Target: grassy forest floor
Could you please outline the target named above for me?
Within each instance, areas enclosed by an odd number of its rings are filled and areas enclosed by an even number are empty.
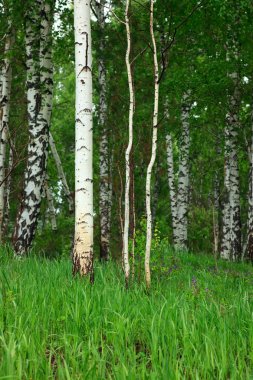
[[[12,260],[4,251],[0,253],[0,379],[30,379],[34,380],[55,379],[120,379],[190,379],[194,380],[215,379],[253,379],[253,267],[245,264],[231,264],[218,261],[217,265],[211,257],[179,254],[175,257],[169,252],[162,271],[158,270],[153,273],[151,292],[147,293],[142,279],[137,275],[136,283],[132,284],[129,290],[125,291],[122,271],[114,264],[103,266],[96,263],[95,283],[92,287],[87,281],[79,278],[72,279],[70,263],[67,259],[53,261],[31,257],[21,261]]]

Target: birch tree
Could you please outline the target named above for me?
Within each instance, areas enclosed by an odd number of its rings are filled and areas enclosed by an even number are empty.
[[[224,191],[225,195],[223,211],[223,232],[221,248],[221,258],[229,260],[237,260],[241,255],[241,229],[240,206],[239,170],[237,149],[238,141],[238,134],[240,127],[239,115],[241,98],[240,83],[240,78],[237,70],[229,75],[233,89],[231,94],[228,97],[228,111],[226,116],[225,139],[225,162]],[[228,63],[230,60],[230,56],[233,52],[233,56],[235,59],[235,65],[238,66],[238,49],[236,40],[233,37],[232,52],[228,50]]]
[[[177,196],[175,180],[174,160],[173,149],[173,142],[171,133],[167,133],[166,138],[166,142],[167,164],[167,171],[168,181],[170,200],[170,204],[172,220],[172,225],[173,239],[174,243],[176,243],[177,235],[177,230],[176,232],[177,224]]]
[[[177,207],[176,230],[175,247],[176,249],[185,250],[187,249],[188,229],[188,220],[189,194],[189,158],[190,136],[189,127],[190,105],[190,91],[188,91],[183,94],[182,100],[181,111],[181,121],[182,125],[180,151],[178,175],[178,184]]]
[[[100,221],[100,259],[106,261],[109,259],[110,239],[110,224],[111,202],[111,197],[112,193],[110,190],[112,182],[110,176],[109,142],[107,119],[107,103],[106,98],[107,94],[106,77],[105,52],[105,22],[106,18],[105,11],[106,0],[102,0],[96,5],[98,23],[99,25],[99,32],[100,37],[99,44],[98,71],[99,75],[98,79],[99,83],[99,119],[100,141],[99,151],[100,153],[100,178],[99,199]]]
[[[75,232],[73,254],[73,274],[80,273],[80,275],[86,275],[91,274],[91,281],[93,278],[93,182],[92,159],[92,67],[91,42],[90,9],[90,2],[86,0],[74,0],[74,17],[75,39],[75,64],[76,86],[76,121],[75,172]]]
[[[171,133],[167,133],[166,139],[167,155],[167,166],[168,180],[172,221],[173,237],[174,245],[176,250],[187,250],[188,228],[188,219],[189,197],[189,159],[190,137],[190,126],[189,121],[191,105],[190,98],[191,91],[188,91],[183,94],[181,108],[181,132],[180,145],[179,164],[178,173],[175,172],[174,163],[173,142]],[[165,120],[169,123],[169,114],[167,109],[165,111]],[[178,181],[176,181],[176,175],[177,173]],[[167,104],[166,108],[169,108]]]
[[[249,261],[253,262],[253,104],[252,102],[251,119],[251,141],[248,153],[249,157],[250,166],[249,177],[248,203],[247,229],[246,238],[246,243],[244,251],[244,258]]]
[[[126,3],[125,16],[125,20],[127,39],[127,45],[126,58],[125,56],[127,70],[129,91],[129,122],[128,126],[129,134],[129,139],[127,148],[125,154],[126,175],[125,178],[125,206],[124,219],[123,242],[123,261],[126,283],[128,285],[129,278],[130,274],[129,253],[129,231],[130,209],[130,190],[131,172],[131,168],[130,161],[133,143],[133,121],[135,108],[134,99],[134,88],[133,83],[132,70],[130,61],[131,47],[131,36],[129,18],[129,10],[130,0],[127,0]]]
[[[5,53],[2,70],[1,71],[1,82],[2,84],[1,88],[0,109],[0,124],[1,128],[0,133],[1,133],[0,148],[0,240],[2,240],[1,232],[3,223],[5,202],[5,193],[7,188],[4,180],[5,178],[5,169],[6,151],[6,147],[8,142],[9,132],[9,124],[10,102],[11,91],[12,73],[12,69],[10,56],[10,52],[12,48],[14,40],[12,24],[9,21],[9,25],[5,41]]]
[[[154,107],[153,114],[152,131],[153,129],[152,138],[152,147],[151,158],[148,166],[146,180],[146,204],[147,226],[146,240],[145,261],[145,272],[146,284],[148,288],[151,286],[150,260],[150,256],[152,239],[152,222],[151,199],[151,180],[153,167],[156,159],[157,143],[158,114],[159,98],[159,70],[157,54],[157,50],[156,41],[154,33],[154,0],[150,0],[150,33],[152,41],[153,54],[154,70]]]
[[[217,256],[219,251],[220,241],[220,229],[219,220],[220,200],[220,193],[219,174],[216,168],[214,179],[213,200],[212,210],[213,214],[213,226],[214,246],[214,252],[216,258]],[[217,155],[220,155],[220,150],[218,147],[217,151]],[[219,140],[218,143],[219,145]]]
[[[16,256],[21,257],[28,251],[32,243],[36,230],[41,201],[42,192],[44,185],[48,144],[48,136],[52,105],[53,74],[52,65],[52,13],[51,2],[47,1],[36,0],[35,7],[31,8],[26,14],[26,45],[27,87],[27,99],[29,130],[28,159],[25,173],[24,188],[20,209],[17,219],[13,238]]]

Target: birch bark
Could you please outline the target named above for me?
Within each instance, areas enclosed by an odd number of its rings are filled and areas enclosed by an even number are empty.
[[[225,159],[224,170],[225,174],[224,179],[224,193],[223,216],[222,235],[221,252],[221,257],[227,260],[230,258],[231,246],[231,242],[230,219],[230,163],[231,141],[229,128],[226,125],[225,132]]]
[[[106,90],[106,69],[104,56],[105,54],[105,8],[106,0],[101,0],[99,4],[97,4],[97,14],[100,31],[99,54],[98,65],[99,79],[99,129],[101,133],[99,150],[100,154],[100,179],[99,198],[100,220],[100,259],[106,261],[109,259],[110,239],[110,223],[111,193],[110,189],[111,185],[109,151],[108,130],[107,125],[107,113]]]
[[[129,255],[129,232],[130,210],[130,192],[131,170],[130,159],[132,150],[133,142],[133,120],[135,108],[134,89],[133,83],[132,70],[130,61],[131,47],[131,36],[129,18],[129,10],[130,0],[127,0],[126,3],[125,16],[125,20],[127,39],[127,45],[126,58],[125,56],[127,70],[130,102],[129,100],[129,139],[127,148],[125,154],[126,175],[125,180],[125,209],[124,218],[123,241],[123,262],[125,275],[126,285],[128,285],[130,272]]]
[[[177,231],[176,231],[178,223],[177,222],[177,192],[175,182],[174,160],[173,151],[173,145],[171,133],[166,134],[166,140],[167,162],[167,170],[168,182],[170,198],[170,203],[172,219],[173,240],[175,245],[175,243],[177,238]]]
[[[171,214],[172,220],[172,225],[173,241],[175,244],[177,234],[176,230],[177,226],[177,192],[175,180],[174,158],[173,147],[173,142],[171,133],[169,132],[166,136],[166,145],[167,167],[167,174],[169,191],[170,203]],[[166,99],[164,107],[164,117],[165,121],[169,126],[169,108],[168,99]]]
[[[74,0],[74,16],[75,38],[75,62],[76,84],[76,120],[75,173],[75,232],[73,252],[73,274],[87,275],[91,273],[91,281],[93,281],[93,195],[92,142],[93,131],[92,114],[92,66],[91,43],[90,6],[90,2],[85,0]]]
[[[154,234],[156,223],[156,216],[158,204],[160,188],[160,162],[158,162],[156,163],[155,172],[155,180],[153,194],[152,216],[152,235]]]
[[[231,128],[231,162],[230,166],[231,200],[231,213],[230,217],[231,239],[231,259],[234,261],[240,259],[242,254],[241,237],[240,193],[239,167],[237,150],[238,142],[238,134],[240,127],[239,115],[240,103],[239,76],[237,72],[233,77],[235,85],[234,93],[231,98],[228,122]]]
[[[9,130],[9,122],[10,100],[11,92],[12,70],[10,58],[10,52],[12,48],[14,40],[12,27],[13,26],[9,25],[9,29],[7,33],[5,44],[5,56],[2,69],[2,80],[0,104],[0,123],[1,127],[0,134],[1,132],[0,149],[0,212],[0,242],[2,239],[2,235],[1,233],[3,224],[5,201],[6,183],[3,182],[5,177],[6,144],[7,145]]]
[[[53,86],[52,77],[52,62],[51,58],[52,40],[52,10],[48,1],[36,0],[36,7],[28,12],[26,16],[26,34],[27,76],[27,96],[28,110],[29,132],[28,157],[27,166],[25,173],[24,190],[19,213],[17,217],[13,240],[14,240],[14,247],[17,257],[22,257],[29,249],[31,245],[35,234],[40,208],[42,191],[44,186],[46,164],[48,144],[49,125],[50,121],[52,104],[52,90]]]
[[[150,0],[150,33],[152,41],[153,54],[154,70],[154,102],[153,121],[152,125],[153,129],[152,138],[152,149],[151,158],[148,166],[146,180],[146,204],[147,226],[146,240],[145,261],[145,272],[146,284],[148,288],[151,286],[150,258],[152,238],[152,222],[151,199],[151,182],[152,172],[156,157],[157,145],[157,138],[158,118],[159,96],[159,69],[157,55],[157,49],[155,37],[154,32],[154,0]]]
[[[219,251],[220,237],[219,215],[220,205],[220,197],[219,182],[219,178],[217,170],[216,170],[215,174],[214,183],[214,188],[213,193],[214,191],[213,200],[213,226],[214,246],[214,254],[216,258],[217,256]],[[217,154],[221,153],[217,149]]]
[[[189,193],[189,159],[190,137],[190,126],[189,121],[191,105],[190,99],[191,91],[189,90],[184,93],[182,98],[181,115],[182,128],[180,146],[180,150],[178,174],[178,183],[176,186],[176,175],[174,165],[173,145],[171,133],[167,133],[166,139],[168,183],[169,187],[170,201],[172,219],[173,239],[175,250],[187,250],[188,224]],[[168,105],[166,103],[165,108],[165,119],[169,121]]]
[[[247,228],[246,245],[244,253],[244,258],[249,261],[253,262],[253,103],[252,101],[251,122],[251,142],[249,152],[250,167],[249,178],[249,184],[248,205],[248,209]]]
[[[240,206],[239,168],[238,163],[237,147],[238,141],[238,132],[240,128],[239,114],[240,104],[240,100],[239,77],[237,72],[230,75],[234,85],[234,90],[232,95],[228,99],[228,107],[229,107],[227,116],[225,132],[225,173],[224,182],[225,192],[223,212],[223,232],[221,248],[221,258],[229,260],[236,260],[240,258],[242,249],[241,244],[241,229]]]
[[[178,250],[187,250],[188,228],[188,218],[189,196],[189,158],[190,136],[189,127],[190,105],[190,91],[188,91],[183,94],[182,103],[181,119],[182,125],[182,129],[180,149],[179,165],[178,176],[178,183],[177,206],[177,213],[175,235],[175,248]]]

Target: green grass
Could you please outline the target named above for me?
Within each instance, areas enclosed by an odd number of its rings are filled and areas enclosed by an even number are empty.
[[[57,379],[120,379],[191,379],[195,380],[214,379],[253,379],[253,273],[252,266],[244,264],[232,264],[219,262],[217,271],[212,259],[205,256],[181,255],[173,258],[170,252],[161,273],[153,273],[151,293],[147,293],[142,282],[133,284],[127,292],[124,288],[124,281],[120,268],[113,264],[106,266],[97,265],[93,287],[85,280],[78,278],[72,279],[70,263],[66,260],[52,261],[32,257],[21,261],[15,261],[2,252],[0,258],[1,269],[0,274],[0,379],[30,379],[34,380]]]

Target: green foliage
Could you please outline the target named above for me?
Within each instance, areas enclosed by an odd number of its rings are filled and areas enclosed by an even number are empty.
[[[145,255],[146,241],[146,218],[147,217],[143,216],[140,220],[139,226],[136,231],[135,238],[135,250],[136,260],[140,262],[144,260]],[[155,226],[153,233],[151,252],[151,265],[155,267],[157,263],[157,261],[161,260],[161,255],[162,249],[164,242],[161,238],[161,234],[157,226]]]
[[[190,187],[189,246],[192,251],[211,252],[213,243],[212,228],[212,209],[214,178],[218,172],[220,200],[222,205],[224,170],[224,129],[227,110],[227,95],[233,91],[233,84],[228,74],[238,69],[241,79],[242,106],[239,114],[242,124],[238,147],[240,166],[242,225],[246,227],[249,165],[246,146],[251,140],[251,118],[253,57],[252,52],[253,29],[251,23],[253,12],[251,0],[236,1],[232,0],[215,0],[205,1],[196,9],[197,0],[156,0],[155,4],[154,17],[159,63],[161,68],[162,35],[168,44],[176,37],[168,52],[168,67],[161,81],[160,93],[157,159],[161,168],[153,177],[157,176],[159,183],[158,205],[155,220],[163,240],[172,244],[171,221],[167,175],[165,137],[169,131],[172,135],[176,171],[180,152],[181,120],[181,101],[183,92],[191,88],[194,105],[191,110],[190,129],[191,142],[190,151]],[[105,61],[107,86],[107,124],[112,165],[113,191],[111,248],[114,258],[121,252],[120,221],[124,209],[123,196],[125,172],[124,153],[127,145],[129,96],[125,61],[126,45],[126,33],[124,24],[118,20],[124,20],[124,2],[116,0],[111,2],[113,12],[107,12],[105,32],[102,36],[96,17],[92,18],[94,120],[94,165],[95,251],[99,250],[99,145],[101,133],[98,125],[99,93],[98,76],[99,44],[102,37],[105,42],[103,57]],[[131,55],[133,70],[136,106],[134,120],[134,136],[133,157],[135,181],[135,206],[137,223],[141,220],[145,210],[145,185],[146,171],[151,152],[151,134],[154,82],[152,52],[150,48],[149,21],[149,1],[131,1],[130,13],[132,42]],[[10,224],[5,241],[10,242],[21,198],[27,154],[28,133],[26,91],[25,40],[25,12],[33,9],[34,1],[19,2],[11,0],[4,0],[0,5],[0,38],[1,68],[3,64],[5,38],[8,21],[13,21],[15,41],[12,51],[7,53],[10,57],[13,74],[10,110],[10,135],[15,146],[10,203]],[[75,101],[73,4],[66,0],[58,0],[55,6],[55,22],[53,34],[54,96],[51,129],[71,191],[74,190]],[[68,214],[68,205],[61,186],[53,159],[49,151],[48,166],[49,181],[53,192],[59,230],[56,236],[44,222],[47,206],[43,205],[35,244],[37,252],[54,256],[64,253],[71,245],[74,219]],[[239,62],[232,53],[228,63],[226,45],[234,39],[239,43]],[[140,232],[141,236],[136,248],[139,255],[143,255],[145,243],[145,233]],[[169,101],[169,122],[164,120],[164,105]]]
[[[54,378],[61,380],[70,379],[139,379],[193,379],[208,380],[212,379],[251,380],[253,371],[252,278],[253,274],[252,267],[241,264],[231,264],[220,262],[216,265],[212,258],[182,253],[173,257],[167,250],[167,270],[153,276],[151,293],[147,294],[144,286],[133,283],[128,292],[124,288],[123,275],[119,268],[112,263],[107,266],[96,265],[95,283],[93,287],[83,279],[71,277],[70,264],[69,260],[52,261],[31,257],[23,261],[12,260],[3,249],[0,255],[1,268],[0,273],[0,379],[33,379],[40,380]]]

